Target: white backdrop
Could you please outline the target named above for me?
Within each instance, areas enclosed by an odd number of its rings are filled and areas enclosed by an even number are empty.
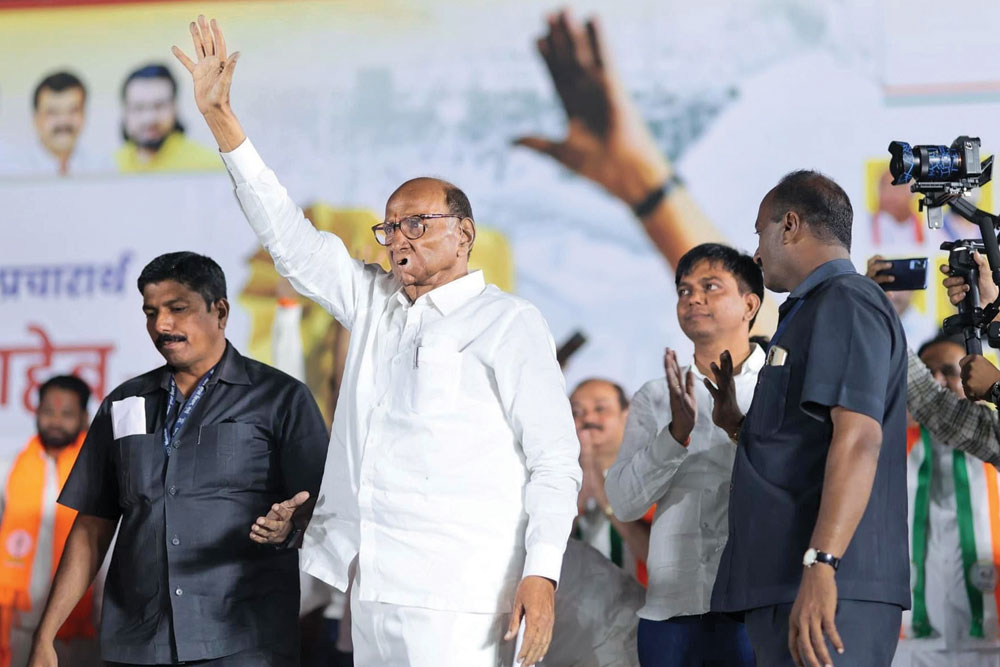
[[[223,173],[129,176],[103,172],[63,179],[18,170],[32,146],[30,92],[44,73],[66,66],[80,72],[88,85],[87,122],[80,144],[91,154],[109,156],[120,143],[119,87],[125,72],[150,59],[169,63],[180,80],[181,115],[194,141],[212,145],[194,106],[185,72],[170,61],[169,45],[187,46],[186,22],[202,10],[221,19],[231,48],[242,50],[232,102],[257,146],[297,200],[380,212],[386,196],[404,179],[425,173],[447,177],[468,191],[479,220],[502,232],[513,247],[517,292],[540,305],[558,341],[580,328],[590,340],[566,369],[569,385],[590,374],[611,377],[632,391],[660,372],[663,346],[691,350],[675,324],[672,274],[625,208],[598,188],[510,141],[523,133],[561,134],[565,118],[533,46],[551,4],[534,1],[438,2],[175,3],[0,12],[0,181],[0,381],[0,454],[20,445],[32,434],[32,416],[21,398],[36,380],[96,358],[97,352],[60,352],[60,347],[107,347],[105,389],[161,363],[145,332],[135,280],[146,261],[163,252],[187,248],[212,255],[226,270],[234,309],[229,336],[241,348],[248,347],[249,317],[236,300],[248,277],[247,258],[257,250]],[[1000,8],[983,0],[948,7],[933,2],[826,2],[756,0],[744,3],[625,0],[614,3],[575,3],[576,14],[600,14],[613,51],[658,140],[706,212],[738,248],[754,250],[753,223],[760,198],[785,172],[802,167],[820,169],[844,185],[856,208],[854,257],[860,268],[874,249],[868,230],[866,163],[883,158],[890,139],[946,144],[959,134],[980,135],[986,152],[1000,147],[1000,89],[990,57]],[[920,245],[879,249],[896,255],[933,254],[934,238]],[[98,275],[93,294],[65,283]],[[929,298],[921,310],[929,322],[939,316],[937,302]],[[47,333],[52,355],[46,351],[34,326]],[[95,368],[80,370],[96,385]],[[120,290],[115,271],[125,261]]]

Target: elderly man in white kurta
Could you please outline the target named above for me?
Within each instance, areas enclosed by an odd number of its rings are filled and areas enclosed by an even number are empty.
[[[221,31],[201,18],[191,25],[197,63],[173,50],[194,77],[196,101],[218,143],[245,215],[278,269],[299,291],[329,310],[352,334],[323,483],[303,544],[302,561],[305,571],[343,590],[353,573],[352,626],[356,665],[452,665],[464,667],[509,664],[514,657],[530,666],[542,658],[551,638],[554,592],[576,505],[581,474],[574,425],[548,327],[535,306],[485,283],[481,272],[468,273],[467,261],[476,235],[471,208],[463,192],[441,180],[422,178],[404,183],[387,201],[385,222],[372,230],[387,249],[392,271],[352,259],[338,237],[315,230],[261,159],[229,107],[229,91],[237,55],[227,57]],[[287,524],[277,506],[257,530],[287,536]],[[523,646],[515,657],[513,640],[522,626]]]

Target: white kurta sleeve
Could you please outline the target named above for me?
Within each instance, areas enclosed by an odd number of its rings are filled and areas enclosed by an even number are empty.
[[[302,382],[306,381],[305,362],[305,356],[300,329],[301,325],[302,309],[301,305],[279,305],[276,312],[272,333],[272,360],[275,367]]]
[[[516,313],[500,338],[494,357],[494,370],[499,396],[510,424],[523,449],[529,476],[523,496],[528,520],[525,537],[526,555],[523,576],[542,576],[558,582],[565,547],[577,509],[577,498],[582,477],[579,461],[579,446],[562,373],[556,360],[554,343],[546,323],[537,308],[526,305]]]
[[[688,450],[672,436],[667,425],[659,430],[654,408],[655,402],[651,395],[654,385],[648,382],[634,397],[630,406],[623,442],[615,462],[608,472],[605,487],[609,502],[616,517],[623,521],[632,521],[641,518],[653,504],[665,495],[681,465],[687,456]],[[666,423],[670,423],[669,414]]]
[[[261,243],[269,252],[279,273],[287,278],[298,291],[325,308],[348,329],[352,327],[362,295],[368,293],[374,280],[385,272],[380,268],[351,258],[343,242],[336,235],[316,230],[261,158],[247,138],[240,146],[222,157],[234,183],[236,196],[247,219]]]

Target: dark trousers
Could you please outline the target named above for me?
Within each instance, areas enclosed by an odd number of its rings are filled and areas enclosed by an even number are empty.
[[[829,654],[835,665],[855,667],[889,667],[895,652],[900,632],[902,610],[899,606],[883,603],[839,599],[834,623],[845,647],[844,655],[838,655],[832,645],[827,642]],[[758,663],[770,667],[793,667],[794,663],[788,647],[789,616],[793,604],[782,604],[747,611],[744,620]]]
[[[638,629],[638,649],[640,665],[644,667],[751,667],[755,665],[753,651],[744,625],[723,614],[708,613],[696,616],[681,616],[663,621],[640,619]],[[770,665],[766,661],[760,665]]]
[[[181,663],[174,663],[191,667],[299,667],[299,661],[297,656],[282,655],[266,649],[251,649],[231,655],[214,659],[193,661]],[[134,665],[127,663],[106,662],[107,667],[174,667],[174,665],[153,666],[143,665]]]

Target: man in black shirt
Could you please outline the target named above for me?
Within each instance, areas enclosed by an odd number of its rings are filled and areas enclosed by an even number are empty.
[[[222,270],[213,260],[187,251],[160,256],[147,265],[138,279],[149,335],[168,364],[118,386],[102,403],[58,502],[78,510],[36,638],[31,666],[56,665],[52,638],[96,574],[120,519],[121,524],[106,583],[100,637],[102,656],[113,664],[140,665],[189,663],[247,667],[284,667],[298,664],[298,560],[292,522],[285,521],[280,536],[262,529],[272,518],[297,511],[300,524],[319,488],[328,442],[325,424],[306,386],[275,369],[241,356],[224,336],[229,310]]]
[[[906,340],[898,319],[882,289],[855,270],[849,259],[853,212],[847,195],[835,182],[814,171],[790,173],[763,199],[755,225],[760,244],[755,255],[769,290],[791,293],[780,309],[780,318],[745,421],[732,399],[731,361],[724,354],[717,372],[716,422],[738,441],[730,501],[729,536],[713,592],[712,611],[745,612],[745,623],[759,665],[832,665],[831,653],[846,653],[840,665],[889,667],[897,645],[902,610],[910,605],[905,446]]]

